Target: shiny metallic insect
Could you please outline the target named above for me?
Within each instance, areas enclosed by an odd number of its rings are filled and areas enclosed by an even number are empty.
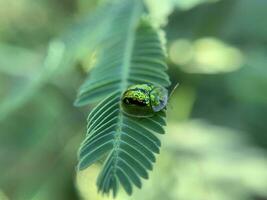
[[[121,101],[122,108],[124,112],[125,113],[130,116],[139,117],[150,117],[154,115],[156,113],[162,110],[166,107],[168,100],[168,90],[163,87],[159,86],[155,86],[151,84],[137,84],[129,87],[123,94]]]

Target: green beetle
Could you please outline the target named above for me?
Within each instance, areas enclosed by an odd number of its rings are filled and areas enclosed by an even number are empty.
[[[155,86],[151,84],[138,84],[130,86],[124,93],[123,93],[121,101],[122,108],[124,112],[128,115],[136,117],[150,117],[154,115],[155,113],[160,111],[166,107],[168,100],[168,90],[163,87],[159,86]]]

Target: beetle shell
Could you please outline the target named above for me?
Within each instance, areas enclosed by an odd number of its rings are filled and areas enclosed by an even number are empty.
[[[168,100],[168,93],[167,89],[164,88],[159,86],[155,86],[151,84],[137,84],[129,87],[123,94],[121,101],[122,108],[124,112],[128,115],[138,117],[150,117],[154,115],[155,113],[160,111],[165,108]]]

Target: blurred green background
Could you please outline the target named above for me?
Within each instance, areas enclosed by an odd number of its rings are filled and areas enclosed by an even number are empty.
[[[132,198],[121,192],[117,199],[173,200],[267,200],[267,43],[267,0],[146,0],[147,4],[156,23],[163,25],[166,32],[169,69],[172,82],[181,84],[172,97],[168,107],[168,121],[167,134],[162,137],[162,149],[148,181],[143,181],[143,189],[135,189]],[[75,166],[77,162],[76,153],[86,131],[86,118],[91,107],[77,108],[73,106],[77,90],[86,75],[88,67],[92,61],[87,58],[77,63],[68,62],[64,65],[59,64],[64,51],[64,45],[54,38],[61,37],[73,24],[91,13],[100,2],[95,0],[0,0],[0,200],[73,200],[78,199],[95,200],[108,198],[97,195],[95,181],[100,166],[95,165],[76,175]]]

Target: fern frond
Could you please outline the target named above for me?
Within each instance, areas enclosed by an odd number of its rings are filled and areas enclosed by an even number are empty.
[[[165,118],[165,111],[160,112],[149,118],[134,118],[126,116],[122,111],[121,113],[120,102],[121,91],[116,91],[100,103],[90,114],[88,118],[88,130],[87,135],[81,146],[79,153],[79,169],[82,170],[86,168],[98,160],[105,158],[106,159],[101,172],[98,177],[97,184],[100,192],[108,193],[113,189],[113,195],[116,196],[119,183],[120,183],[128,194],[132,194],[132,184],[140,188],[141,188],[141,178],[148,179],[148,170],[152,170],[152,163],[156,162],[155,154],[160,152],[161,142],[155,134],[164,134]]]
[[[80,22],[70,27],[70,30],[66,31],[66,34],[63,35],[61,39],[66,46],[66,50],[64,58],[65,62],[61,65],[71,65],[89,55],[105,42],[113,40],[113,37],[120,29],[123,33],[125,30],[121,29],[120,25],[122,20],[129,18],[132,12],[135,3],[140,4],[139,0],[135,2],[131,0],[130,1],[124,0],[112,0],[102,4],[98,7],[96,9],[93,13],[88,16],[84,17]],[[114,29],[115,26],[118,29]]]
[[[124,90],[129,84],[140,83],[152,83],[157,85],[168,86],[169,82],[168,76],[164,72],[167,68],[165,61],[165,53],[162,49],[162,45],[157,33],[152,29],[148,23],[143,22],[142,28],[137,28],[142,11],[142,3],[138,4],[137,1],[127,1],[128,6],[123,13],[128,15],[117,19],[118,24],[114,24],[114,33],[111,33],[111,38],[102,44],[102,51],[99,52],[98,59],[99,60],[96,64],[95,69],[91,71],[90,75],[80,89],[75,105],[78,106],[86,105],[101,99],[117,89]]]
[[[139,20],[142,13],[142,6],[141,1],[127,0],[128,3],[132,1],[133,5],[125,11],[130,17],[121,19],[112,36],[114,39],[103,44],[101,54],[98,58],[98,62],[81,88],[75,105],[84,105],[104,98],[91,112],[88,117],[87,135],[80,148],[79,153],[79,170],[83,170],[100,159],[105,159],[102,169],[98,177],[97,185],[100,192],[108,194],[112,191],[115,197],[120,184],[128,194],[132,194],[133,186],[141,187],[141,178],[148,179],[148,170],[152,170],[155,159],[155,154],[159,153],[161,143],[157,136],[159,134],[164,134],[165,118],[165,110],[157,113],[152,117],[142,118],[129,117],[122,112],[120,104],[122,93],[132,84],[145,83],[149,83],[166,87],[170,85],[169,77],[166,73],[167,66],[165,62],[165,53],[162,47],[161,41],[157,30],[152,27],[147,20]]]

